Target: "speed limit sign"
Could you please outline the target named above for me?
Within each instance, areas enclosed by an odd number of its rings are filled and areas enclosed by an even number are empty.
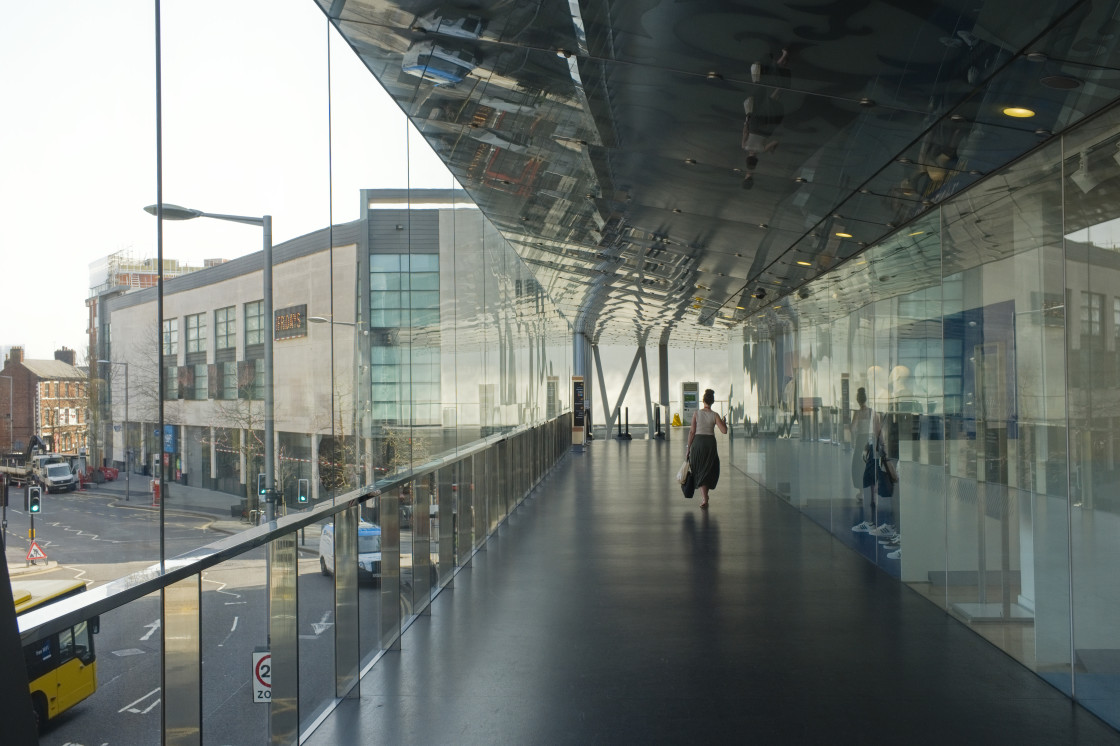
[[[258,650],[253,652],[253,701],[259,703],[271,703],[271,655],[267,650]]]

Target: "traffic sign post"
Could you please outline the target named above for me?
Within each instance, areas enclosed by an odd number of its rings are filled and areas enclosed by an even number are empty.
[[[271,654],[267,649],[259,648],[252,653],[253,667],[253,702],[267,704],[271,702]]]
[[[34,564],[35,560],[42,559],[47,559],[47,555],[45,553],[37,543],[36,541],[32,540],[30,548],[26,560]]]

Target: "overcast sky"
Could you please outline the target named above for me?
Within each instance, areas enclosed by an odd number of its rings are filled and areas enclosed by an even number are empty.
[[[29,358],[49,358],[63,344],[85,355],[90,262],[125,248],[139,257],[156,256],[156,223],[141,207],[156,202],[155,140],[154,3],[149,0],[59,0],[48,4],[10,3],[0,30],[0,87],[5,113],[0,119],[0,244],[4,259],[0,345],[24,344]],[[334,222],[357,219],[360,188],[406,187],[406,118],[333,30],[331,49],[333,177],[328,167],[327,22],[312,0],[167,0],[162,4],[164,200],[218,214],[273,215],[275,243],[327,226],[332,218],[328,187],[333,186]],[[260,229],[210,220],[165,224],[164,257],[199,265],[204,258],[232,258],[261,249]],[[412,187],[450,187],[453,180],[419,136],[412,134]]]

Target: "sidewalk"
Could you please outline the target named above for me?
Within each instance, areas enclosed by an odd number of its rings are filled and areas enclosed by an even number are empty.
[[[228,534],[237,533],[252,526],[240,517],[240,497],[228,493],[171,483],[168,498],[164,502],[165,513],[189,514],[212,519],[210,526],[213,530]],[[72,493],[66,493],[66,497],[79,499],[83,496],[115,497],[113,505],[138,510],[158,511],[159,507],[153,503],[150,477],[134,475],[127,488],[128,498],[126,502],[126,481],[123,476],[116,481],[87,485],[87,489]],[[10,576],[41,572],[57,567],[58,563],[52,559],[40,560],[37,565],[26,566],[27,545],[25,536],[23,542],[12,541],[10,520],[6,558]],[[304,530],[306,544],[299,547],[301,551],[317,554],[321,527],[313,524]],[[238,506],[234,516],[233,506]]]

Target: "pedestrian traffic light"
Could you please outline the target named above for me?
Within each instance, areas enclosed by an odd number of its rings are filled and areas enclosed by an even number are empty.
[[[41,488],[37,486],[30,486],[28,489],[28,507],[29,513],[34,514],[41,513]]]
[[[297,502],[300,503],[307,503],[309,500],[309,479],[298,479]]]
[[[265,497],[266,493],[265,474],[263,472],[258,474],[257,483],[258,495]]]

